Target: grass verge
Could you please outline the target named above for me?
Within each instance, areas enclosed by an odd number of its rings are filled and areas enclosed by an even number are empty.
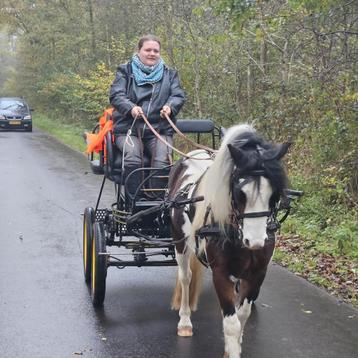
[[[277,239],[274,261],[287,268],[294,273],[323,288],[343,301],[358,307],[358,212],[353,208],[339,208],[328,210],[329,213],[324,213],[325,209],[322,205],[319,219],[312,214],[308,216],[307,210],[313,201],[319,204],[321,192],[317,192],[310,197],[304,197],[297,205],[298,209],[296,214],[290,216],[282,226],[282,230]],[[328,219],[324,222],[321,218],[328,214]],[[336,219],[331,218],[336,215]]]
[[[51,119],[41,114],[35,114],[33,120],[33,126],[41,130],[50,134],[56,138],[63,143],[78,151],[84,152],[86,148],[83,137],[82,138],[83,134],[86,129],[84,124],[78,123],[64,123],[64,121],[60,120]]]

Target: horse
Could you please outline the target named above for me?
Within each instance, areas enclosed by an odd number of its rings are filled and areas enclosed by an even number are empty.
[[[172,301],[172,309],[179,310],[178,335],[188,337],[193,335],[191,312],[196,310],[200,291],[200,284],[204,265],[211,268],[214,287],[220,303],[223,319],[223,328],[225,347],[224,357],[236,358],[241,356],[241,346],[244,326],[251,312],[252,304],[257,298],[273,253],[275,244],[275,232],[279,225],[277,218],[278,203],[287,185],[287,176],[281,160],[288,150],[290,143],[276,144],[265,141],[250,124],[240,124],[228,129],[214,159],[208,152],[197,150],[188,153],[188,157],[180,159],[173,167],[169,175],[168,198],[174,201],[187,200],[185,206],[177,205],[170,209],[171,232],[178,266],[178,275]]]

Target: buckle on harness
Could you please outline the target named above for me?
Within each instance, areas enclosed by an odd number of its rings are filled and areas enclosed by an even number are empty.
[[[207,268],[209,267],[209,263],[207,259],[206,252],[204,251],[200,253],[199,252],[199,239],[202,239],[198,237],[200,236],[195,235],[195,255],[199,261],[203,266]]]

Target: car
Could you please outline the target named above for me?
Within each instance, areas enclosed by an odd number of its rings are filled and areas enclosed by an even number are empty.
[[[23,129],[30,132],[32,131],[32,117],[31,113],[33,110],[28,105],[24,99],[17,97],[0,97],[0,128],[9,130],[16,129]]]

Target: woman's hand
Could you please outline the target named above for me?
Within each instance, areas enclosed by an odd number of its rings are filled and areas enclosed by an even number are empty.
[[[143,115],[143,111],[141,107],[140,106],[136,106],[132,108],[131,113],[132,117],[134,118],[141,117]]]
[[[169,116],[171,115],[171,109],[168,105],[164,105],[161,111],[160,110],[160,115],[163,119],[165,115],[165,114]]]

